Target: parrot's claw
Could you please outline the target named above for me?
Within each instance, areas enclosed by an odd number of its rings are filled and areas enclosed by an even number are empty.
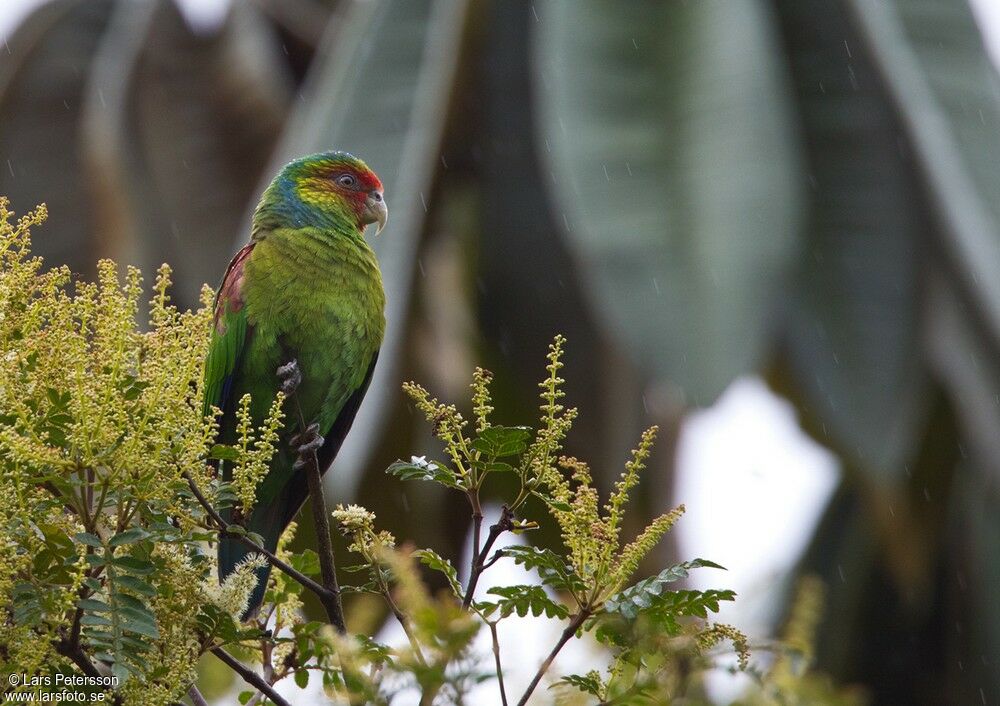
[[[324,438],[317,434],[301,445],[297,449],[300,455],[308,455],[322,447],[325,442]]]
[[[290,441],[293,448],[297,451],[298,457],[293,466],[293,470],[299,470],[312,462],[314,453],[325,444],[324,437],[319,434],[319,425],[316,423],[312,423],[302,432],[292,437]]]
[[[281,390],[287,397],[291,397],[296,391],[302,380],[302,374],[296,359],[293,359],[276,369],[276,373],[281,382]]]

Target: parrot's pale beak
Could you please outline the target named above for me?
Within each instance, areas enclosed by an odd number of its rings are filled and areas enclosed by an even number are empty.
[[[373,190],[368,195],[365,212],[365,224],[377,223],[376,236],[380,233],[386,224],[388,217],[388,212],[386,203],[381,190]]]

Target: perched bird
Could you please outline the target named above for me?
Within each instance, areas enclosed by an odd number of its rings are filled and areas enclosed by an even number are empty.
[[[273,551],[281,534],[302,507],[309,489],[305,472],[293,467],[299,454],[290,446],[295,435],[302,437],[298,414],[300,408],[306,425],[315,424],[323,442],[317,453],[321,472],[331,464],[349,430],[372,377],[384,331],[384,291],[376,256],[364,238],[365,226],[376,223],[380,232],[388,217],[380,180],[362,160],[343,152],[326,152],[298,159],[285,166],[266,189],[253,216],[250,241],[229,263],[216,298],[213,330],[205,370],[204,412],[209,414],[213,405],[222,410],[218,439],[221,444],[236,443],[236,410],[242,395],[251,394],[251,415],[255,423],[263,422],[282,383],[275,371],[295,359],[302,379],[285,409],[286,421],[280,446],[256,492],[256,503],[246,518],[235,508],[222,513],[227,522],[236,522],[262,537],[266,548]],[[218,549],[219,577],[223,580],[251,550],[232,537],[221,537]],[[263,602],[269,567],[258,571],[258,582],[244,617],[256,611]],[[231,472],[223,462],[223,479],[231,481]]]

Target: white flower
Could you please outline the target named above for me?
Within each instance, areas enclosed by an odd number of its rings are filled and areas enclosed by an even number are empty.
[[[439,466],[434,462],[427,461],[426,456],[412,456],[410,463],[415,466],[432,471],[436,470]]]

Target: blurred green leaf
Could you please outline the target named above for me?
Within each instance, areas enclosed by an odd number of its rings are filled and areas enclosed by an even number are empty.
[[[90,274],[94,272],[98,239],[93,228],[95,215],[88,189],[88,177],[79,145],[81,115],[90,66],[116,3],[111,0],[62,0],[44,3],[26,17],[6,41],[4,59],[0,64],[0,193],[9,196],[15,209],[22,212],[44,201],[49,207],[49,220],[33,243],[33,250],[50,264],[67,264],[75,272]]]
[[[421,563],[443,574],[446,578],[450,587],[455,595],[459,597],[463,595],[456,568],[452,565],[450,561],[441,557],[436,551],[429,549],[422,549],[413,552],[413,556],[417,557]]]
[[[670,3],[550,0],[536,4],[539,20],[533,31],[538,71],[535,94],[539,111],[537,139],[552,168],[551,189],[564,231],[585,278],[584,286],[597,313],[646,369],[681,386],[695,403],[708,404],[738,375],[757,367],[769,343],[769,319],[796,246],[800,179],[785,78],[763,2]]]
[[[900,127],[871,58],[838,2],[780,0],[775,3],[787,50],[800,115],[811,184],[804,253],[793,292],[785,299],[786,323],[784,339],[796,388],[790,392],[807,415],[812,433],[884,484],[898,482],[917,442],[925,415],[926,381],[919,355],[918,248],[929,232],[910,152],[899,147]]]
[[[177,301],[184,306],[195,305],[202,283],[215,284],[225,266],[280,131],[291,96],[291,83],[275,37],[253,3],[235,2],[221,28],[209,35],[196,34],[172,0],[138,0],[119,4],[97,58],[90,83],[84,125],[85,148],[99,178],[94,184],[99,199],[102,235],[116,260],[140,265],[145,273],[153,273],[164,260],[173,266]]]

